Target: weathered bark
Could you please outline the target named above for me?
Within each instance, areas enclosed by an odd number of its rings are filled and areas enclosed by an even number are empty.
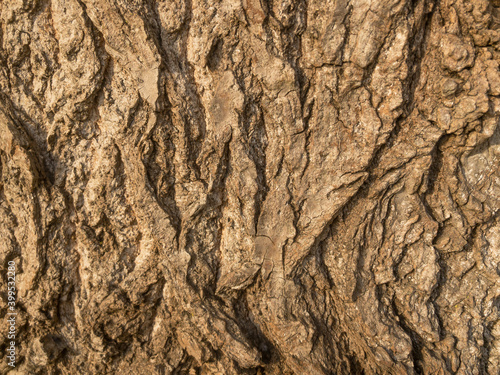
[[[47,374],[499,374],[500,362],[500,125],[500,0],[132,0],[5,0],[1,2],[0,57],[0,209],[1,373]],[[17,358],[14,370],[7,362],[7,271],[10,260],[16,264]]]

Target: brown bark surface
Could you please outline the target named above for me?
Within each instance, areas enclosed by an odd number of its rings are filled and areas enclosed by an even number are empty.
[[[0,374],[277,374],[452,374],[499,375],[500,363],[500,0],[4,0],[0,2],[0,292]],[[16,368],[8,366],[8,262],[16,264]]]

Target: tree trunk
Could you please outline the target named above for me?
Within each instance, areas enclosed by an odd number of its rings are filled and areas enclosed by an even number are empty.
[[[106,0],[4,0],[0,5],[0,209],[1,373],[34,374],[499,374],[500,362],[500,29],[500,1],[496,0]],[[8,300],[12,285],[16,298]]]

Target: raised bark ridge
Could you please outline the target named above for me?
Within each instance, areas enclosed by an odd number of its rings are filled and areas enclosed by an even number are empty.
[[[1,2],[0,37],[0,290],[5,301],[8,261],[17,262],[18,367],[11,369],[5,359],[8,324],[0,324],[1,373],[40,374],[497,374],[500,367],[500,125],[500,4],[499,0],[162,0],[22,0]],[[6,303],[1,305],[0,316],[7,314]]]

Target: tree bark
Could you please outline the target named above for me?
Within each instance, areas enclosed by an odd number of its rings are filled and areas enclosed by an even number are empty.
[[[1,1],[0,6],[0,209],[1,373],[31,374],[500,374],[500,70],[500,1],[496,0],[43,0]],[[15,367],[9,361],[9,313],[15,311]],[[7,271],[15,267],[15,307],[10,310]]]

